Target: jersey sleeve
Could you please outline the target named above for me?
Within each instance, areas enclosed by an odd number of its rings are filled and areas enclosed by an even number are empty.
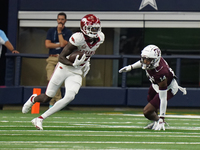
[[[6,41],[7,43],[8,39],[4,32],[5,31],[0,30],[0,44],[3,44],[4,45]]]
[[[72,45],[77,46],[82,45],[83,44],[85,40],[83,34],[79,32],[76,32],[78,33],[74,33],[70,38],[69,41]]]
[[[52,28],[50,28],[47,33],[46,40],[51,40],[52,42],[52,36],[53,38],[52,32],[53,34]]]
[[[66,34],[65,32],[66,36],[64,36],[64,38],[66,41],[70,41],[69,40],[72,35],[72,31],[71,30],[67,30]]]

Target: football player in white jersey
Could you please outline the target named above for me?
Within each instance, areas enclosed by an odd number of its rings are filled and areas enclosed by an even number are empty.
[[[101,31],[101,27],[99,18],[92,14],[88,14],[81,19],[80,26],[82,32],[78,32],[73,34],[70,38],[69,42],[64,48],[59,57],[59,61],[51,78],[48,84],[45,94],[41,94],[39,95],[33,94],[23,106],[22,113],[27,113],[31,108],[35,102],[40,102],[45,103],[50,101],[52,97],[56,94],[56,92],[63,82],[65,83],[65,94],[63,98],[55,103],[55,104],[40,116],[35,118],[31,121],[35,127],[39,130],[43,130],[42,124],[43,120],[66,106],[73,100],[75,96],[78,92],[82,84],[82,76],[86,76],[86,75],[90,69],[90,57],[95,54],[96,49],[104,42],[104,35]],[[72,52],[77,50],[84,52],[84,54],[79,61],[77,56],[73,63],[68,60],[69,56]]]

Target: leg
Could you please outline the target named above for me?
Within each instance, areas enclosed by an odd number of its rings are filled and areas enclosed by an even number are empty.
[[[50,57],[46,60],[47,64],[46,68],[47,74],[47,78],[48,82],[50,80],[53,73],[56,65],[57,65],[58,61],[58,57]],[[61,89],[58,89],[57,93],[56,94],[51,100],[49,103],[49,106],[52,107],[55,103],[57,101],[61,99],[62,98],[61,93]]]
[[[27,113],[31,108],[35,102],[41,102],[43,103],[48,102],[50,101],[52,97],[54,97],[58,89],[59,89],[65,78],[65,74],[64,73],[65,71],[59,68],[57,68],[52,76],[51,80],[49,82],[47,87],[46,92],[45,94],[41,94],[37,96],[37,94],[33,94],[23,106],[22,111],[22,113]]]
[[[57,91],[56,95],[51,99],[49,103],[49,107],[52,107],[56,102],[62,98],[61,94],[61,90],[60,87]]]
[[[62,99],[58,101],[50,108],[39,117],[37,118],[35,118],[31,121],[36,128],[40,130],[43,130],[42,124],[43,120],[56,112],[60,110],[66,106],[73,100],[75,96],[78,92],[81,86],[82,80],[82,79],[81,75],[74,74],[70,72],[68,72],[68,76],[65,81],[65,86],[66,90],[65,95]],[[45,92],[47,93],[50,91]]]
[[[50,101],[51,99],[51,97],[50,97],[45,94],[41,94],[39,95],[34,98],[34,102],[38,102],[45,103]]]
[[[76,75],[78,74],[69,73],[71,74],[65,81],[65,94],[63,98],[55,103],[53,106],[54,107],[49,108],[46,112],[41,115],[42,118],[44,119],[48,117],[56,112],[60,110],[66,106],[73,100],[75,96],[78,92],[81,86],[82,80],[82,79],[81,75]]]
[[[157,109],[150,103],[148,103],[144,108],[143,113],[146,118],[152,121],[157,121],[159,118],[157,113]]]
[[[35,102],[43,102],[41,103],[49,102],[51,99],[51,97],[49,97],[45,94],[41,94],[37,96],[37,94],[35,94],[31,95],[31,96],[23,106],[22,109],[22,113],[28,113],[31,109]]]
[[[156,91],[151,87],[150,86],[148,93],[148,99],[149,103],[144,107],[143,113],[146,118],[153,121],[158,121],[159,119],[158,113],[157,111],[160,107],[160,100],[158,92],[157,94]],[[171,92],[171,90],[168,90],[167,95],[167,101],[173,97],[174,96]]]
[[[159,118],[157,112],[157,110],[159,107],[160,102],[158,94],[153,88],[151,85],[148,91],[148,94],[147,99],[149,103],[144,107],[143,112],[144,116],[148,119],[152,121],[157,121]]]

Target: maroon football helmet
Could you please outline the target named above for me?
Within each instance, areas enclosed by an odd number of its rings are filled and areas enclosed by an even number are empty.
[[[98,36],[98,32],[102,31],[101,30],[101,27],[99,18],[92,14],[89,14],[85,16],[81,19],[80,26],[81,31],[86,35],[92,38],[97,38]]]

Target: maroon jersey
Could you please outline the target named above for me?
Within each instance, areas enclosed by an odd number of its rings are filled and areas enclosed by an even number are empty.
[[[167,79],[167,85],[171,85],[170,84],[172,80],[175,76],[174,72],[173,71],[169,66],[167,62],[161,57],[159,64],[159,66],[154,69],[146,70],[147,77],[148,77],[150,81],[154,84],[158,84],[158,83],[163,81],[163,80]]]

